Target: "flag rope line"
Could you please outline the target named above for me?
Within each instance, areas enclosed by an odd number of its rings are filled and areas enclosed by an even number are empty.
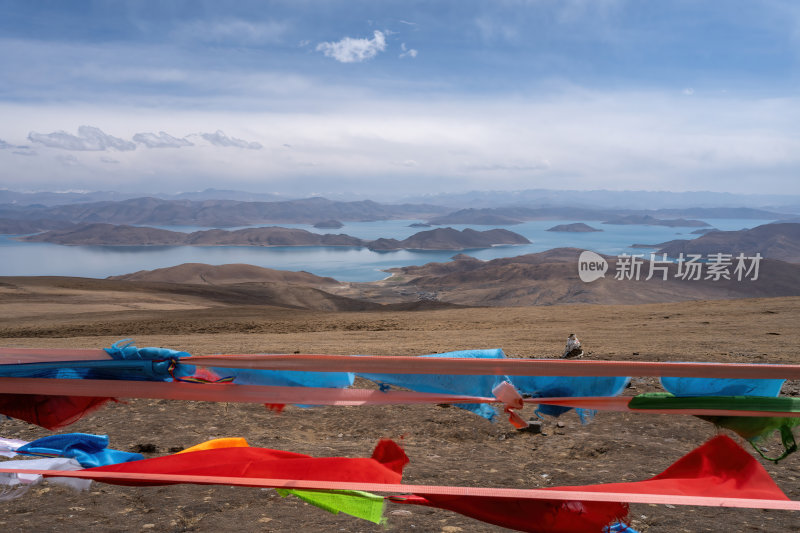
[[[0,378],[0,392],[12,394],[31,394],[61,396],[136,398],[239,403],[324,405],[333,406],[391,405],[404,404],[440,404],[477,403],[502,404],[497,398],[394,390],[383,392],[379,390],[249,385],[239,385],[228,383],[194,383],[80,379],[22,378]],[[786,412],[782,411],[691,408],[635,409],[627,406],[632,397],[564,397],[560,398],[524,398],[523,402],[529,404],[544,404],[609,411],[661,414],[671,414],[765,417],[800,417],[800,412]]]
[[[800,501],[744,498],[688,496],[667,494],[624,493],[546,489],[524,489],[425,485],[278,479],[270,478],[244,478],[238,477],[116,472],[65,471],[57,470],[31,470],[0,468],[0,473],[29,474],[51,477],[66,477],[107,481],[139,481],[155,483],[187,483],[203,485],[222,485],[252,487],[312,490],[356,490],[370,492],[389,492],[398,494],[472,496],[517,499],[612,502],[629,503],[688,505],[699,506],[770,509],[800,511]]]
[[[413,374],[556,376],[588,376],[603,377],[626,376],[653,377],[690,377],[744,379],[800,379],[800,365],[790,364],[668,362],[574,360],[513,358],[509,359],[432,358],[413,356],[363,356],[307,354],[232,354],[196,356],[180,359],[183,363],[204,367],[299,371]],[[0,363],[13,364],[38,362],[108,360],[108,355],[102,350],[0,348]]]

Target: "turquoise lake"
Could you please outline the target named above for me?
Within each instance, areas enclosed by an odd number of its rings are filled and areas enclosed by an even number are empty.
[[[214,264],[243,263],[281,270],[305,271],[322,276],[330,276],[342,281],[375,281],[386,277],[385,269],[396,267],[447,261],[459,252],[449,251],[408,251],[376,252],[356,247],[260,247],[226,246],[195,247],[183,246],[67,246],[45,243],[25,243],[14,240],[14,236],[0,234],[0,276],[51,275],[89,277],[98,278],[172,266],[188,262]],[[576,221],[572,220],[528,221],[515,226],[499,226],[525,236],[533,243],[528,245],[505,246],[463,251],[468,255],[484,260],[521,255],[561,247],[574,247],[612,255],[650,252],[646,250],[629,248],[633,244],[655,244],[675,239],[690,239],[698,236],[690,233],[697,228],[672,228],[659,226],[609,225],[592,222],[586,223],[604,231],[589,233],[546,232],[549,227]],[[416,220],[391,220],[372,222],[349,222],[338,230],[319,230],[309,225],[295,224],[279,224],[283,227],[301,228],[316,233],[342,233],[368,240],[381,237],[402,239],[429,228],[407,227]],[[727,231],[753,227],[773,221],[745,219],[705,219],[712,227]],[[472,228],[478,230],[490,229],[494,226],[452,225],[456,229]],[[191,231],[208,228],[184,227],[162,227],[178,231]]]

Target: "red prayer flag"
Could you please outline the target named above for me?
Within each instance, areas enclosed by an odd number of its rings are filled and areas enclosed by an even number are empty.
[[[244,447],[211,449],[172,455],[88,469],[83,472],[117,472],[198,475],[237,478],[263,478],[322,481],[348,481],[378,483],[401,483],[403,468],[409,461],[402,449],[391,440],[381,440],[376,447],[371,458],[347,458],[341,457],[317,458],[302,454],[264,448]],[[107,482],[125,485],[163,485],[169,483],[132,480],[116,480]]]
[[[648,480],[637,482],[564,487],[554,487],[549,490],[592,492],[726,497],[774,500],[789,500],[760,463],[728,437],[721,434],[684,456],[660,474]],[[391,497],[392,501],[448,509],[480,520],[516,530],[541,533],[594,532],[600,533],[611,523],[623,520],[628,513],[627,504],[607,502],[526,500],[496,497],[434,495]]]

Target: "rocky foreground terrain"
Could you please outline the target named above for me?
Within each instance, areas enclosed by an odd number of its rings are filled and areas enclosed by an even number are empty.
[[[309,353],[409,355],[473,348],[502,347],[510,357],[559,357],[568,333],[577,333],[590,359],[654,360],[797,363],[799,298],[758,298],[633,305],[571,305],[479,308],[436,308],[433,302],[424,302],[412,312],[386,308],[355,311],[326,311],[280,307],[232,298],[235,293],[210,284],[133,283],[114,280],[3,278],[0,283],[0,342],[3,346],[100,348],[130,336],[141,346],[164,346],[196,353]],[[519,432],[503,421],[494,424],[462,410],[429,405],[417,406],[287,409],[279,415],[260,406],[147,400],[130,400],[108,405],[66,430],[110,435],[112,447],[160,456],[214,437],[243,436],[253,445],[323,456],[368,456],[380,437],[396,439],[411,459],[404,478],[409,483],[504,487],[538,487],[647,479],[717,433],[712,425],[689,416],[600,413],[586,426],[572,412],[545,422],[543,435]],[[0,529],[27,532],[56,531],[257,531],[420,532],[449,533],[503,531],[448,511],[388,505],[384,527],[309,507],[293,497],[280,498],[274,491],[244,488],[184,486],[130,488],[96,484],[85,494],[54,487],[37,488],[21,499],[2,504]],[[633,527],[645,533],[715,531],[741,532],[796,531],[797,515],[789,512],[633,504],[630,515]],[[761,462],[791,499],[800,500],[800,453],[776,464]],[[30,440],[51,433],[28,424],[5,419],[2,436]],[[658,389],[655,380],[634,377],[630,394]],[[800,395],[800,383],[785,383],[784,393]],[[767,442],[768,452],[778,450],[777,440]],[[205,275],[187,267],[188,275]],[[522,416],[533,416],[530,406]]]

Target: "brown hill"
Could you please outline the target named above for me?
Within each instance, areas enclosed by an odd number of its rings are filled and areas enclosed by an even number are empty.
[[[305,273],[285,273],[288,283],[279,279],[283,276],[277,275],[274,281],[245,281],[246,276],[237,277],[234,271],[230,271],[231,278],[225,279],[225,268],[219,275],[219,284],[199,276],[192,279],[189,265],[187,272],[187,283],[150,280],[144,272],[131,275],[136,280],[57,277],[0,277],[0,293],[2,297],[2,307],[8,315],[1,318],[70,311],[75,315],[96,313],[100,319],[114,320],[113,314],[124,312],[140,312],[144,317],[152,310],[183,310],[253,306],[329,311],[359,311],[384,308],[382,304],[357,300],[328,292],[318,287],[332,286],[325,278],[307,275],[314,284],[303,284]],[[178,279],[177,271],[171,276],[164,272],[155,274],[151,278]],[[221,318],[226,315],[223,310],[217,314]],[[315,282],[323,280],[321,285]]]
[[[752,280],[752,274],[738,281],[731,268],[728,279],[708,279],[690,280],[677,277],[677,264],[668,265],[666,281],[655,263],[653,279],[647,280],[651,265],[649,261],[641,262],[639,279],[615,279],[618,267],[618,258],[606,257],[608,268],[605,277],[589,283],[581,281],[578,275],[579,249],[561,248],[545,252],[483,262],[476,259],[458,258],[450,262],[392,269],[393,276],[385,281],[368,284],[351,284],[350,290],[340,292],[351,297],[377,299],[388,302],[393,298],[406,298],[433,295],[440,301],[464,305],[499,306],[549,305],[574,303],[613,304],[629,304],[699,300],[800,295],[800,265],[772,260],[762,260],[759,265],[759,274],[757,280]],[[352,292],[353,285],[363,286],[359,292]],[[382,287],[382,292],[374,292],[377,287]]]
[[[466,228],[462,232],[449,227],[419,232],[401,241],[394,239],[380,239],[370,242],[368,247],[373,250],[395,250],[400,249],[433,250],[462,250],[474,248],[484,248],[504,244],[530,244],[529,240],[521,235],[504,229],[496,229],[484,231],[478,231]]]
[[[320,286],[338,284],[335,279],[328,277],[321,277],[305,272],[296,272],[270,269],[246,264],[211,265],[199,263],[187,263],[176,266],[152,270],[145,270],[118,276],[112,276],[106,279],[115,280],[180,283],[218,285],[227,285],[245,283],[281,283],[293,285]]]
[[[800,263],[800,223],[774,223],[758,226],[751,229],[735,231],[719,231],[711,232],[692,240],[676,240],[664,244],[658,253],[666,253],[671,257],[677,257],[680,253],[705,255],[719,253],[738,255],[740,253],[750,256],[760,253],[763,257],[796,263]]]

